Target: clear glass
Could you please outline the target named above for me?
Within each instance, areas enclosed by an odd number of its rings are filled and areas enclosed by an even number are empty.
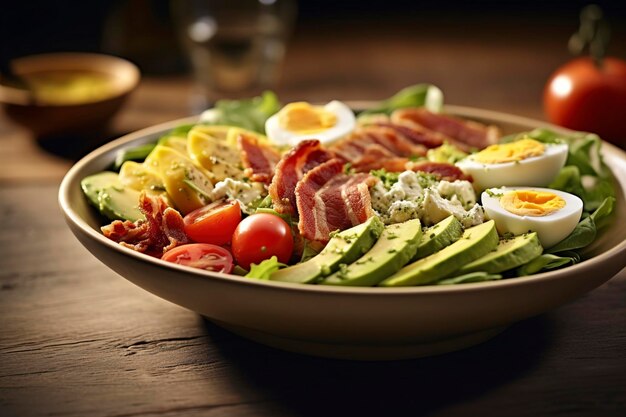
[[[208,107],[220,98],[237,98],[250,97],[260,94],[263,90],[275,88],[280,77],[282,63],[285,53],[287,40],[292,28],[296,13],[296,4],[294,0],[172,0],[171,5],[178,33],[189,55],[196,86],[195,107],[200,110]]]

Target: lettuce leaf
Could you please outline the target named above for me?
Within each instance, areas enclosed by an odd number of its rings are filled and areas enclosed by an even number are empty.
[[[546,272],[552,270],[561,268],[568,265],[572,265],[580,261],[580,256],[574,252],[569,252],[560,256],[553,254],[543,254],[529,262],[517,268],[516,271],[517,276],[523,276],[535,274],[541,272]]]
[[[391,97],[380,102],[376,107],[363,112],[358,116],[381,113],[386,114],[390,114],[395,110],[410,107],[424,107],[432,112],[441,112],[443,105],[443,93],[439,88],[431,84],[422,83],[407,87],[401,90]]]
[[[603,226],[604,222],[608,219],[614,208],[615,202],[615,197],[607,197],[595,211],[581,220],[577,225],[570,235],[556,245],[548,249],[545,253],[551,253],[553,254],[565,251],[569,251],[586,247],[594,241],[596,237],[598,229]]]
[[[250,271],[244,277],[265,280],[269,280],[272,274],[279,269],[288,265],[278,262],[277,256],[272,256],[271,258],[264,260],[259,264],[251,264]]]
[[[213,108],[203,112],[200,118],[200,122],[206,124],[214,124],[235,126],[265,134],[265,123],[268,118],[280,110],[281,105],[275,93],[266,90],[261,96],[248,99],[234,100],[218,100]]]
[[[443,279],[434,283],[437,285],[454,285],[464,283],[470,283],[490,281],[502,279],[502,275],[498,274],[490,274],[486,272],[482,271],[478,271],[455,277]]]

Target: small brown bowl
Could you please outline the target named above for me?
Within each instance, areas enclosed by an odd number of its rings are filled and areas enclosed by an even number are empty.
[[[15,88],[0,84],[0,102],[9,118],[33,132],[36,137],[54,137],[69,135],[91,134],[98,130],[103,129],[119,110],[124,102],[140,81],[140,71],[135,65],[128,61],[117,57],[99,54],[83,53],[49,53],[19,58],[12,61],[13,68],[16,75],[22,77],[38,73],[65,71],[106,74],[109,78],[109,92],[100,98],[87,98],[83,101],[68,103],[46,101],[39,98],[28,90]]]

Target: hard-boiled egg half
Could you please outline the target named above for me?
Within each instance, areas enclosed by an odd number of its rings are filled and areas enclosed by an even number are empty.
[[[323,106],[317,106],[304,102],[296,102],[288,104],[267,120],[265,126],[266,134],[271,141],[280,146],[294,146],[299,142],[305,139],[317,139],[324,144],[328,144],[348,134],[354,130],[356,123],[355,115],[349,107],[340,101],[332,101]]]
[[[483,192],[481,196],[482,204],[489,218],[495,221],[498,232],[502,235],[506,233],[517,235],[531,231],[537,232],[539,240],[545,249],[555,245],[569,235],[574,229],[580,220],[583,208],[583,201],[576,196],[562,191],[544,188],[528,187],[502,187],[489,189]]]
[[[553,144],[540,142],[530,138],[524,138],[514,142],[491,145],[479,152],[470,155],[455,164],[465,173],[472,176],[475,189],[479,192],[488,188],[504,186],[532,186],[545,187],[553,181],[566,162],[568,151],[568,144]]]

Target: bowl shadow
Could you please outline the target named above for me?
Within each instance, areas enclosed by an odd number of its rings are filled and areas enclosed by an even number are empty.
[[[236,368],[239,378],[232,384],[248,383],[251,389],[260,392],[288,411],[287,415],[310,416],[342,416],[429,415],[438,410],[482,396],[502,385],[521,377],[539,365],[558,331],[549,316],[543,315],[517,323],[487,342],[464,350],[430,357],[409,360],[364,362],[318,358],[283,351],[261,345],[236,336],[205,319],[203,325],[224,360]],[[243,389],[239,386],[232,389]]]
[[[130,132],[125,132],[115,131],[111,129],[102,129],[86,133],[66,134],[57,135],[35,136],[34,139],[38,147],[48,153],[73,162],[77,161],[92,151],[107,143],[124,135]]]

